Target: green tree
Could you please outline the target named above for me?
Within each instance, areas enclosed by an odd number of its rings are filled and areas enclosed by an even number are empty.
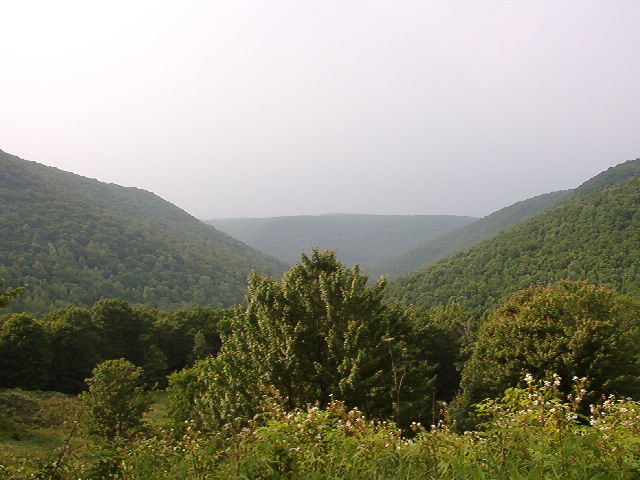
[[[92,320],[98,329],[101,339],[101,358],[108,359],[125,358],[135,363],[142,364],[144,348],[141,344],[141,338],[144,330],[144,326],[140,315],[136,314],[127,301],[116,298],[101,299],[93,305],[91,312]]]
[[[35,318],[23,313],[6,316],[0,319],[0,388],[9,388],[42,389],[47,383],[49,351],[46,335],[42,326]]]
[[[18,288],[9,289],[4,292],[0,294],[0,308],[6,308],[12,300],[22,295],[25,291],[24,287],[16,287]]]
[[[44,316],[43,323],[48,337],[51,353],[51,365],[48,389],[68,393],[78,393],[83,390],[86,378],[90,375],[92,370],[99,361],[100,338],[96,327],[92,322],[90,312],[84,308],[76,307],[67,307],[50,312]]]
[[[167,374],[169,373],[167,363],[167,358],[157,345],[151,344],[147,351],[144,358],[143,368],[145,375],[146,383],[149,388],[165,388],[167,384]]]
[[[198,394],[193,401],[181,400],[181,404],[199,409],[200,419],[214,427],[236,417],[251,418],[259,409],[259,403],[266,392],[278,395],[287,410],[315,403],[325,406],[335,397],[377,418],[393,416],[402,424],[406,418],[419,419],[420,415],[429,415],[432,403],[437,363],[428,347],[435,337],[435,328],[418,328],[416,315],[398,305],[387,305],[383,302],[385,283],[383,279],[372,287],[367,286],[367,277],[360,274],[358,267],[346,269],[337,261],[334,252],[315,252],[310,256],[303,255],[301,263],[293,267],[284,277],[281,283],[255,274],[250,276],[247,308],[237,310],[231,321],[231,332],[223,338],[223,347],[218,357],[198,362],[194,368],[195,374],[174,375],[172,384],[178,381],[180,390]],[[200,384],[199,389],[184,383],[194,376]],[[182,412],[177,416],[188,417],[188,413]]]
[[[461,384],[463,392],[452,407],[453,416],[460,420],[465,418],[470,406],[486,398],[498,398],[507,388],[518,386],[527,373],[541,379],[554,372],[567,381],[575,377],[588,377],[590,392],[585,395],[583,401],[593,400],[599,395],[613,393],[636,396],[640,393],[640,304],[634,300],[611,290],[577,282],[562,281],[553,285],[529,288],[515,294],[492,314],[480,330],[470,359],[464,367]],[[472,421],[462,426],[472,426]],[[563,383],[569,387],[570,381]]]
[[[87,380],[88,390],[80,396],[86,412],[86,424],[88,433],[110,441],[120,438],[125,440],[142,427],[142,415],[150,408],[151,400],[142,387],[144,378],[142,369],[123,359],[114,359],[100,363],[93,371],[93,376]]]

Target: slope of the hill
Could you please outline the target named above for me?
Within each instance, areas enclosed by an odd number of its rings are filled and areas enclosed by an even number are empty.
[[[588,180],[575,189],[544,194],[519,202],[491,214],[471,224],[437,238],[429,240],[412,250],[369,268],[368,272],[372,277],[384,275],[394,278],[420,270],[468,249],[530,218],[555,205],[567,203],[575,199],[620,183],[633,176],[640,176],[640,160],[635,159],[613,166]]]
[[[470,248],[496,235],[500,232],[526,220],[554,205],[569,193],[569,191],[559,191],[537,196],[514,204],[497,211],[466,226],[431,240],[418,247],[386,261],[368,268],[368,273],[373,277],[384,275],[394,278],[422,269]]]
[[[297,262],[302,251],[309,252],[312,247],[335,250],[342,263],[349,265],[358,264],[365,267],[381,261],[413,248],[430,238],[434,238],[452,230],[457,229],[476,220],[472,217],[441,215],[379,215],[333,214],[331,215],[274,217],[270,218],[248,218],[214,219],[207,222],[253,247],[291,264]]]
[[[426,308],[451,301],[455,301],[478,313],[517,290],[536,284],[544,284],[561,279],[583,280],[611,286],[623,292],[640,297],[640,177],[626,179],[623,183],[583,196],[577,196],[569,203],[556,206],[525,222],[502,233],[470,250],[399,280],[391,285],[391,295]]]
[[[27,293],[12,304],[12,310],[24,310],[35,313],[70,303],[89,306],[102,297],[120,297],[132,302],[165,309],[190,306],[198,303],[216,306],[227,306],[241,301],[245,291],[247,273],[253,269],[269,274],[277,274],[284,270],[284,265],[203,223],[172,204],[147,191],[108,184],[25,160],[0,151],[0,279],[8,286],[28,284]]]

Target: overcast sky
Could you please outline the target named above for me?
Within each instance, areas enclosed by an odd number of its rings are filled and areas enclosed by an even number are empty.
[[[0,150],[101,180],[150,190],[201,218],[336,213],[456,214],[481,216],[519,200],[550,191],[573,187],[605,168],[640,155],[640,1],[483,1],[321,0],[129,1],[0,0]]]

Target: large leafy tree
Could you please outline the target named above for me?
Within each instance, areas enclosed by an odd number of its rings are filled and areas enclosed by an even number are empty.
[[[358,267],[346,269],[337,261],[334,252],[314,252],[309,256],[303,255],[301,263],[293,267],[280,282],[257,275],[250,276],[247,308],[238,309],[231,321],[231,333],[223,337],[223,347],[218,357],[199,362],[193,369],[173,377],[174,397],[184,407],[195,407],[202,419],[215,427],[235,417],[249,418],[258,411],[261,399],[267,391],[280,397],[287,410],[315,403],[326,405],[333,397],[376,417],[394,417],[400,424],[430,413],[436,382],[435,373],[438,363],[429,347],[441,332],[416,313],[396,305],[386,305],[383,301],[385,282],[381,280],[371,288],[367,286],[367,277],[360,274]],[[182,409],[183,418],[193,414]],[[189,394],[193,402],[184,401]],[[200,383],[194,390],[193,380]]]
[[[43,322],[50,346],[51,356],[51,369],[49,377],[49,389],[67,393],[79,393],[85,387],[85,380],[99,361],[101,340],[96,325],[92,322],[90,310],[71,306],[51,311],[43,317]]]
[[[26,314],[14,314],[0,318],[0,388],[11,388],[40,389],[44,387],[47,381],[49,350],[45,332],[41,324],[34,318]]]
[[[609,393],[637,396],[640,392],[640,304],[633,299],[610,290],[579,282],[562,281],[548,286],[534,287],[518,292],[495,311],[481,328],[470,359],[465,365],[461,384],[463,392],[454,405],[453,412],[458,419],[464,418],[471,405],[484,399],[499,397],[507,388],[519,385],[527,373],[541,379],[554,372],[564,379],[563,388],[568,389],[573,376],[588,378],[590,392],[584,396],[584,401]]]
[[[94,304],[91,310],[91,318],[98,330],[101,340],[101,358],[108,359],[125,358],[137,364],[142,363],[143,353],[142,336],[144,332],[144,317],[133,310],[127,301],[116,298],[108,298],[100,300]]]
[[[151,399],[145,392],[143,386],[143,370],[124,359],[113,359],[101,363],[92,371],[92,377],[87,379],[88,391],[83,393],[81,397],[86,414],[86,426],[89,433],[107,440],[114,440],[118,438],[127,438],[142,427],[142,418],[144,414],[151,407]]]

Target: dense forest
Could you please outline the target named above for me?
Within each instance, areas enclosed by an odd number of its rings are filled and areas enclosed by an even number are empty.
[[[347,265],[360,265],[363,269],[416,247],[427,240],[438,237],[450,231],[458,229],[476,220],[472,217],[448,215],[378,215],[334,214],[313,216],[308,215],[266,218],[236,218],[207,220],[208,223],[259,250],[275,257],[290,265],[298,261],[301,252],[309,253],[312,247],[335,250],[341,262]]]
[[[0,277],[8,286],[27,285],[25,294],[11,305],[12,310],[42,313],[52,308],[72,304],[86,307],[103,297],[115,297],[157,308],[170,309],[205,304],[217,307],[229,306],[241,301],[246,290],[245,283],[248,273],[253,270],[276,275],[286,269],[282,263],[258,252],[212,227],[201,222],[177,207],[151,193],[138,189],[108,184],[21,159],[0,151],[0,254],[2,258]]]
[[[605,170],[573,190],[553,192],[521,201],[493,213],[468,225],[433,239],[428,240],[420,246],[381,263],[373,265],[366,270],[373,276],[385,275],[392,279],[423,269],[471,248],[485,240],[491,239],[498,234],[533,217],[554,205],[562,204],[622,182],[629,178],[640,175],[640,160],[631,160]]]
[[[374,265],[367,269],[372,276],[386,275],[390,278],[394,278],[420,270],[468,249],[487,239],[491,238],[501,232],[530,218],[556,203],[567,195],[567,191],[560,191],[541,195],[527,200],[522,201],[497,211],[466,226],[430,240],[420,246],[381,263]]]
[[[391,295],[424,308],[455,302],[479,314],[517,290],[528,286],[544,284],[562,279],[585,280],[601,285],[608,285],[621,291],[635,295],[640,294],[640,237],[638,233],[640,226],[640,178],[631,178],[622,183],[575,199],[569,203],[555,207],[463,253],[399,280],[391,286]]]
[[[560,192],[515,205],[496,216],[493,225],[532,217],[463,252],[389,285],[384,277],[374,282],[357,266],[342,265],[335,251],[312,249],[280,277],[282,265],[204,224],[148,192],[108,185],[3,155],[2,187],[4,256],[0,272],[15,275],[0,296],[0,479],[85,479],[354,479],[389,478],[582,479],[637,478],[640,450],[640,179],[637,160],[614,167],[570,192]],[[240,257],[223,265],[234,279],[251,258],[264,263],[266,273],[253,272],[227,297],[223,290],[189,291],[191,269],[220,267],[218,239]],[[71,288],[75,262],[120,282],[117,290],[95,276],[96,291],[79,273]],[[160,298],[132,295],[152,285],[169,287],[183,276],[186,282]],[[60,280],[61,287],[35,297],[36,287],[56,286]],[[173,261],[165,253],[173,241]]]

